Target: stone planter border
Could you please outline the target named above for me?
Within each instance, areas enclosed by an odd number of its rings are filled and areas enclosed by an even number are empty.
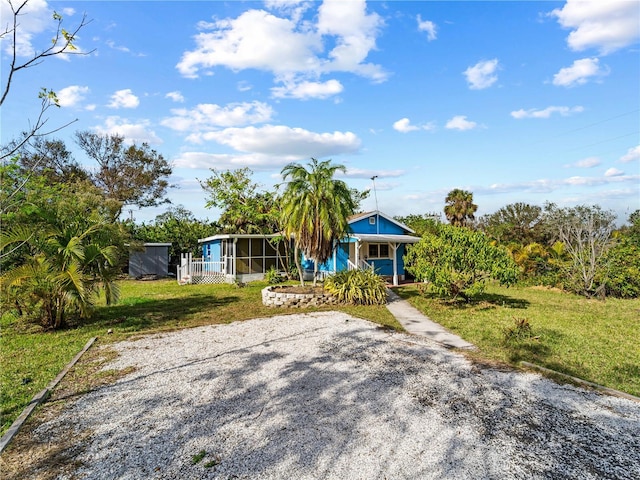
[[[330,305],[334,305],[338,303],[337,299],[328,293],[316,294],[312,293],[308,294],[288,293],[276,291],[281,287],[273,286],[269,286],[262,289],[262,301],[264,305],[271,307],[296,308],[315,307]]]

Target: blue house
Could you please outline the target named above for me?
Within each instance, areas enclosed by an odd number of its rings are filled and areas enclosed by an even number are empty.
[[[290,242],[277,235],[247,234],[221,234],[198,240],[202,247],[202,259],[183,258],[178,273],[178,280],[182,283],[211,283],[239,281],[244,282],[262,279],[270,268],[281,269],[285,259],[294,251]],[[396,285],[405,278],[405,272],[403,258],[407,244],[415,243],[420,240],[409,227],[378,211],[356,214],[349,219],[350,234],[339,242],[334,251],[333,258],[318,267],[319,274],[323,277],[338,271],[357,269],[372,269],[381,275],[387,277]],[[303,267],[307,273],[312,273],[314,268],[313,262],[302,258]]]
[[[406,250],[406,245],[416,243],[420,240],[409,227],[378,211],[359,213],[351,217],[349,223],[351,233],[339,243],[334,251],[333,258],[324,264],[319,266],[318,271],[322,272],[323,276],[339,271],[355,269],[372,269],[378,274],[389,278],[395,286],[400,281],[405,280],[405,273],[403,257]],[[313,270],[312,262],[307,268]]]

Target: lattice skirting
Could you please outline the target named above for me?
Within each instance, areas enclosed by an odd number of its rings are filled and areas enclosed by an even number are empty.
[[[210,274],[197,276],[192,276],[191,281],[192,284],[220,284],[226,282],[226,275],[222,273],[214,273]]]

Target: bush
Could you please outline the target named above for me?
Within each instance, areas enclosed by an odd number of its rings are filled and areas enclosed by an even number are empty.
[[[531,325],[527,319],[523,318],[514,318],[514,326],[503,328],[504,337],[504,341],[507,343],[513,341],[529,340],[530,339],[535,338],[533,332]]]
[[[265,278],[269,284],[273,285],[282,283],[285,279],[284,278],[274,266],[271,266],[265,275]]]
[[[371,270],[351,270],[337,273],[328,277],[325,281],[324,288],[342,303],[358,305],[381,305],[386,303],[387,292],[384,279]]]
[[[428,282],[428,287],[437,294],[455,299],[459,296],[468,299],[483,292],[486,280],[495,279],[503,285],[512,285],[518,280],[518,267],[505,248],[494,246],[483,233],[465,228],[442,224],[438,226],[436,234],[425,234],[419,242],[409,247],[405,259],[406,270],[418,280]]]

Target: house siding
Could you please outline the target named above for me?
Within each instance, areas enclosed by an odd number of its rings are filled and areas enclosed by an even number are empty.
[[[398,225],[381,216],[378,216],[374,213],[350,224],[352,233],[371,234],[404,234],[408,233]],[[377,224],[370,224],[369,217],[374,217]]]

